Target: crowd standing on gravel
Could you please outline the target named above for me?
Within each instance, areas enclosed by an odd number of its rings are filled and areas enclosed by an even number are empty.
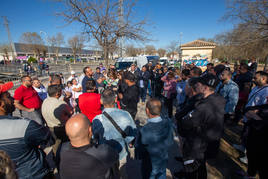
[[[180,171],[173,173],[173,177],[191,179],[207,179],[206,161],[216,157],[219,151],[220,141],[225,127],[229,125],[243,125],[243,131],[241,135],[241,143],[233,146],[245,154],[239,159],[248,165],[248,169],[245,178],[255,178],[257,173],[261,179],[267,178],[267,146],[265,142],[268,130],[268,73],[264,71],[257,71],[257,63],[253,60],[248,63],[241,63],[232,69],[227,63],[218,64],[208,63],[205,72],[193,64],[185,64],[181,69],[149,63],[139,69],[136,64],[132,64],[129,69],[117,71],[113,64],[106,68],[101,64],[95,69],[84,67],[83,74],[79,76],[73,70],[66,80],[62,74],[50,74],[47,89],[38,78],[27,75],[21,78],[21,85],[15,90],[13,98],[8,91],[14,86],[12,82],[0,83],[0,178],[31,178],[35,179],[60,178],[67,179],[128,178],[129,174],[126,169],[128,158],[134,158],[141,161],[140,169],[144,179],[166,179],[166,170],[169,157],[168,152],[174,141],[174,137],[178,136],[180,140],[180,150],[176,159],[184,168]],[[138,104],[144,106],[148,117],[147,123],[141,127],[135,119],[138,111]],[[21,116],[12,115],[16,108]]]

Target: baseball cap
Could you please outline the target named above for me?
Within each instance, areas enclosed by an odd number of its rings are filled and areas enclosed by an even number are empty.
[[[75,71],[71,71],[71,74],[74,75],[75,73]]]
[[[130,72],[129,72],[125,75],[125,79],[126,79],[133,82],[136,80],[135,75]]]
[[[201,83],[209,87],[216,88],[219,82],[219,81],[215,75],[211,74],[207,74],[202,77],[200,77],[200,83]]]
[[[1,84],[0,87],[0,94],[7,91],[13,87],[14,86],[13,82],[8,82],[4,84]]]

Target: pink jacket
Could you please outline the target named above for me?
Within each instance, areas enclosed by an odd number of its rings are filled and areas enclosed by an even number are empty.
[[[172,94],[176,94],[176,85],[177,83],[175,78],[170,80],[167,79],[167,75],[164,76],[160,79],[164,82],[164,86],[163,95],[169,99],[171,95]]]

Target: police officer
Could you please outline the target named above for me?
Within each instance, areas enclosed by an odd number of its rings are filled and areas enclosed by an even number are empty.
[[[207,179],[206,160],[210,158],[214,158],[217,153],[220,139],[222,135],[224,123],[224,113],[225,101],[223,97],[219,95],[214,92],[218,82],[217,78],[214,75],[208,74],[204,76],[197,79],[199,81],[195,83],[194,88],[197,93],[201,93],[203,96],[201,100],[196,101],[192,109],[187,114],[182,117],[177,118],[178,122],[178,134],[184,138],[182,150],[184,171],[182,172],[185,178]]]

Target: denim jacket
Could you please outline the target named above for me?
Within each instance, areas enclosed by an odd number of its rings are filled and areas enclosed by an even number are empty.
[[[219,94],[220,94],[224,97],[226,101],[225,108],[225,113],[234,113],[235,109],[236,106],[238,101],[239,95],[239,88],[237,84],[234,81],[230,80],[225,84],[222,84],[222,81],[219,88]],[[223,87],[220,86],[223,85]]]
[[[178,104],[180,105],[184,103],[186,97],[185,90],[186,85],[188,81],[188,80],[186,81],[182,81],[177,83],[176,89],[177,93],[177,98],[176,96]]]
[[[158,117],[154,118],[148,119],[148,123],[141,128],[137,136],[135,143],[135,147],[136,151],[135,152],[136,158],[142,160],[143,172],[143,176],[152,176],[166,170],[167,165],[168,161],[168,151],[170,147],[173,143],[173,128],[172,123],[169,119]]]
[[[127,149],[126,145],[127,145],[133,140],[137,133],[136,126],[130,114],[127,112],[123,110],[115,108],[105,108],[102,112],[106,111],[113,119],[117,124],[127,135],[128,136],[124,139],[122,136],[108,119],[102,114],[96,116],[93,120],[92,124],[92,128],[93,136],[99,140],[99,143],[105,143],[105,141],[116,142],[114,143],[120,144],[121,149],[122,149],[120,153],[119,154],[119,160],[120,160],[127,156],[128,149]],[[116,144],[112,147],[117,147]],[[118,150],[118,148],[115,149]]]

